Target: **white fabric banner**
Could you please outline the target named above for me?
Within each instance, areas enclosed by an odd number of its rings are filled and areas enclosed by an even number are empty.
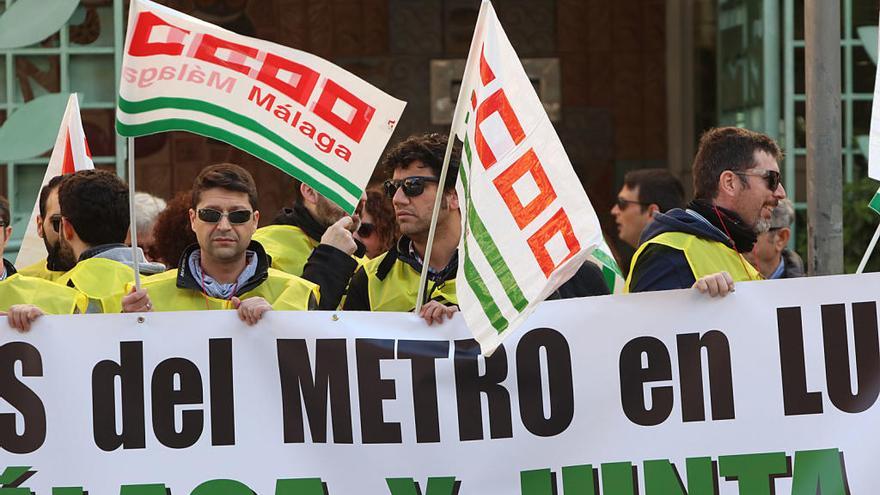
[[[458,193],[462,208],[463,233],[459,248],[460,260],[457,279],[457,295],[463,316],[487,355],[526,319],[537,304],[544,300],[577,271],[597,246],[605,247],[599,221],[587,195],[535,90],[488,0],[483,0],[478,18],[452,123],[452,132],[463,142]],[[608,263],[607,280],[623,282],[619,270],[610,253],[596,253],[596,261]]]
[[[690,290],[547,302],[489,358],[482,358],[461,318],[430,328],[412,314],[271,312],[256,327],[244,327],[230,311],[135,315],[89,315],[41,318],[27,335],[13,332],[0,320],[0,485],[25,487],[39,494],[82,494],[77,488],[52,493],[52,487],[80,487],[92,494],[154,495],[177,494],[325,494],[436,495],[567,495],[630,494],[817,494],[873,494],[880,482],[876,465],[880,419],[876,403],[880,389],[877,302],[880,273],[738,284],[734,294],[716,301]]]
[[[124,136],[138,136],[173,130],[185,130],[227,142],[281,169],[308,184],[349,212],[353,212],[383,150],[394,130],[406,103],[396,99],[340,67],[314,55],[266,41],[245,37],[147,0],[133,0],[130,10],[117,109],[117,131]]]

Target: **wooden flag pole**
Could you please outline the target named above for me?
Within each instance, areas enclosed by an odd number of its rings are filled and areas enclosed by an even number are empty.
[[[448,141],[441,170],[437,187],[437,192],[434,203],[427,244],[423,258],[423,265],[419,282],[419,290],[415,307],[415,313],[419,313],[422,308],[426,289],[426,285],[436,227],[441,204],[444,193],[447,173],[455,138],[455,135],[449,135]]]
[[[130,136],[127,140],[128,156],[128,174],[129,196],[130,220],[130,235],[132,254],[132,259],[136,289],[140,291],[141,285],[139,270],[139,255],[137,243],[137,230],[135,200],[135,180],[134,157],[134,138]]]
[[[870,243],[857,269],[856,274],[861,274],[864,270],[870,257],[873,252],[880,237],[880,223],[878,226]]]

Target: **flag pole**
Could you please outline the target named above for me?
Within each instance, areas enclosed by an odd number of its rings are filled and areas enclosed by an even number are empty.
[[[140,290],[141,284],[139,270],[139,256],[137,244],[137,231],[135,201],[135,180],[134,157],[134,138],[130,136],[127,140],[128,156],[128,174],[129,196],[130,222],[130,234],[132,254],[132,259],[136,289]]]
[[[876,230],[872,239],[857,269],[856,274],[861,274],[864,270],[870,257],[873,252],[880,237],[880,224],[878,224],[877,230]]]
[[[423,265],[419,282],[419,289],[414,312],[419,313],[423,305],[426,288],[427,276],[429,268],[431,255],[438,217],[442,199],[445,192],[445,185],[448,168],[454,143],[455,135],[451,133],[447,139],[447,145],[437,187],[437,192],[434,203],[427,244],[423,258]]]

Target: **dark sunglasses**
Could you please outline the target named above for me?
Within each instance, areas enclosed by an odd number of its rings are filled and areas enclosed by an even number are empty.
[[[425,184],[429,182],[434,183],[439,183],[438,177],[426,176],[412,176],[404,179],[396,180],[389,179],[384,182],[385,193],[388,198],[393,198],[399,188],[403,188],[404,194],[408,197],[415,197],[420,195],[424,192]]]
[[[619,210],[624,210],[631,204],[635,204],[645,206],[649,205],[647,203],[632,200],[628,200],[617,196],[616,200],[616,204]]]
[[[252,210],[239,210],[228,212],[223,212],[209,208],[202,208],[197,210],[198,218],[202,221],[208,223],[219,223],[224,215],[226,216],[230,224],[237,225],[247,223],[251,218],[252,214]]]
[[[62,216],[59,214],[54,214],[56,215],[52,215],[49,219],[53,230],[57,233],[60,231],[60,227]]]
[[[375,224],[369,223],[361,223],[357,231],[357,233],[360,237],[365,238],[370,237],[376,230]]]
[[[781,175],[779,171],[764,169],[758,169],[761,170],[757,172],[745,171],[734,171],[735,174],[742,176],[756,176],[764,179],[768,188],[771,192],[775,192],[779,186],[781,181]]]

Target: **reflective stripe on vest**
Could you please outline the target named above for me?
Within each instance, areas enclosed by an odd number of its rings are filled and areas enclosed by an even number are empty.
[[[408,312],[413,310],[418,296],[418,286],[420,275],[412,266],[400,260],[396,260],[386,277],[380,281],[376,274],[380,264],[387,254],[386,253],[364,264],[364,269],[368,279],[368,291],[371,311],[391,311]],[[437,300],[444,304],[458,304],[455,280],[454,278],[436,285],[428,279],[428,290],[432,290],[428,296],[428,300]]]
[[[760,274],[740,253],[720,242],[706,239],[691,234],[680,232],[665,232],[651,239],[640,246],[632,258],[631,265],[634,269],[639,257],[648,245],[655,244],[663,245],[683,252],[696,280],[708,275],[724,271],[728,272],[735,282],[758,280],[763,278]],[[626,280],[625,292],[630,292],[630,285],[633,272],[632,267]]]
[[[120,262],[105,258],[90,258],[80,262],[72,269],[59,278],[57,284],[68,285],[72,281],[73,287],[86,295],[90,301],[90,307],[88,312],[94,312],[93,309],[105,313],[119,313],[122,309],[121,300],[125,293],[126,285],[134,281],[134,272],[132,268]]]
[[[208,296],[201,292],[192,289],[176,287],[178,269],[174,269],[145,279],[141,286],[148,292],[154,311],[220,310],[233,308],[230,301]],[[270,268],[268,272],[268,278],[254,289],[239,296],[242,300],[257,296],[266,299],[275,309],[294,310],[307,310],[311,299],[317,300],[318,290],[316,285],[298,277]]]
[[[74,289],[51,282],[40,278],[24,276],[17,273],[0,282],[0,311],[8,311],[9,307],[16,304],[33,304],[48,314],[61,315],[79,313],[85,313],[88,305],[88,298],[82,293]]]

